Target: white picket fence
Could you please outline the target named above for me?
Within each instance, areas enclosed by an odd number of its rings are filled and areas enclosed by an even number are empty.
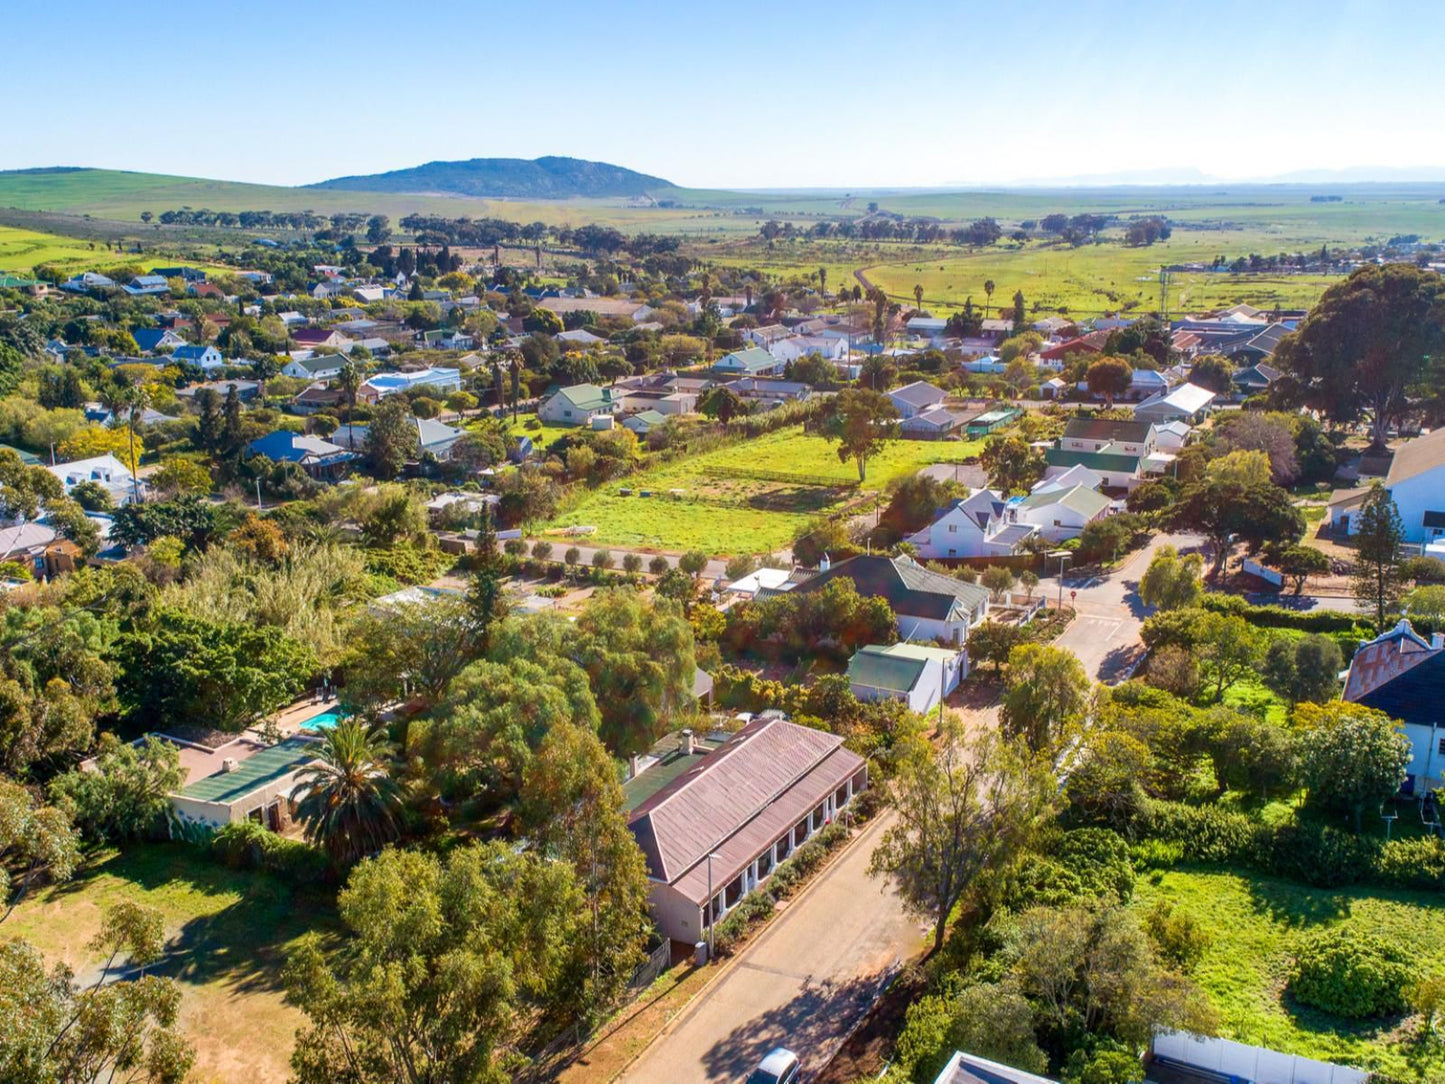
[[[1223,1039],[1202,1037],[1185,1032],[1160,1031],[1155,1034],[1152,1048],[1155,1055],[1186,1065],[1261,1084],[1365,1084],[1369,1076],[1368,1072]]]

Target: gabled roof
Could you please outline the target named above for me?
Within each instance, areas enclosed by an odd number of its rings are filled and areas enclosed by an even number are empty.
[[[941,402],[946,399],[946,393],[925,381],[917,381],[886,393],[890,399],[901,401],[913,407],[924,407]]]
[[[279,462],[322,462],[335,458],[344,460],[356,457],[345,449],[319,437],[278,430],[252,441],[246,449],[253,454],[264,455],[271,460]]]
[[[784,805],[784,827],[811,811],[816,802],[809,789],[795,810],[788,795],[831,758],[845,778],[864,764],[861,758],[842,747],[842,737],[795,724],[777,715],[766,715],[750,723],[719,748],[643,802],[632,812],[629,825],[644,854],[651,877],[675,884],[713,852],[723,850],[742,834],[743,852],[752,844],[747,827],[775,805]],[[755,849],[738,860],[713,863],[714,887],[726,884],[741,866],[758,853]],[[767,837],[756,841],[757,850],[766,846],[777,836],[765,833]],[[823,795],[834,788],[832,771]]]
[[[1191,383],[1186,383],[1166,393],[1160,392],[1134,407],[1136,416],[1142,412],[1156,411],[1160,408],[1170,411],[1176,411],[1183,415],[1191,415],[1203,409],[1217,397],[1215,392]]]
[[[857,650],[848,664],[847,675],[850,684],[901,693],[907,693],[915,687],[926,669],[927,660],[919,657],[892,653],[888,647],[877,645],[868,645]]]
[[[1151,422],[1135,420],[1115,420],[1099,418],[1076,418],[1069,420],[1062,435],[1068,439],[1099,440],[1124,443],[1144,443],[1148,438]]]
[[[819,590],[835,579],[850,579],[861,596],[883,598],[898,616],[945,621],[953,619],[957,611],[971,613],[988,600],[990,594],[987,589],[926,569],[906,556],[892,558],[872,555],[849,558],[810,578],[793,590],[803,592]]]
[[[1441,428],[1407,442],[1396,450],[1385,483],[1387,489],[1445,464],[1445,428]]]
[[[963,415],[954,414],[941,407],[933,407],[900,422],[900,427],[904,429],[916,428],[939,429],[948,431],[962,425],[965,419]]]
[[[1443,721],[1441,705],[1445,702],[1445,649],[1434,647],[1414,631],[1408,620],[1402,619],[1394,628],[1360,647],[1353,657],[1341,699],[1375,708],[1403,721]]]
[[[574,409],[587,412],[598,411],[610,411],[613,402],[610,389],[604,389],[592,384],[580,384],[557,389],[554,394],[572,405]]]
[[[1045,490],[1034,493],[1022,500],[1018,506],[1021,509],[1032,510],[1059,504],[1088,518],[1092,518],[1107,509],[1111,502],[1109,498],[1079,483],[1066,490]]]
[[[731,352],[715,362],[714,368],[725,368],[729,370],[739,370],[750,373],[759,372],[780,366],[778,360],[766,350],[758,346],[752,346],[742,350]]]
[[[1094,452],[1073,451],[1057,448],[1052,448],[1045,451],[1045,461],[1048,466],[1057,467],[1072,467],[1076,465],[1082,465],[1096,471],[1107,472],[1133,472],[1139,469],[1140,457],[1131,455],[1113,454]]]

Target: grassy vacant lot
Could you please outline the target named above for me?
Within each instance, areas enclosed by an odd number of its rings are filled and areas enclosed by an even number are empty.
[[[200,1084],[244,1084],[285,1079],[295,1031],[303,1018],[299,1011],[283,1004],[278,978],[286,946],[309,929],[334,922],[332,906],[323,896],[303,895],[266,874],[232,871],[211,862],[189,845],[136,845],[125,852],[105,851],[91,857],[72,882],[30,896],[4,925],[4,936],[29,939],[51,960],[70,964],[80,981],[93,980],[100,962],[84,947],[97,931],[106,906],[128,899],[162,911],[170,950],[158,971],[178,980],[183,991],[180,1023],[199,1053],[193,1079]]]
[[[684,461],[664,465],[590,491],[547,526],[552,529],[582,524],[598,528],[585,541],[610,545],[670,551],[700,549],[714,555],[774,552],[787,546],[799,527],[818,515],[833,512],[859,493],[854,464],[838,462],[836,445],[794,427]],[[897,441],[869,465],[866,489],[878,489],[931,463],[960,461],[978,454],[983,442]],[[644,488],[655,494],[645,499],[637,494]],[[632,496],[621,496],[621,489],[632,489]]]
[[[1347,1021],[1293,1003],[1284,992],[1294,941],[1315,928],[1340,924],[1351,930],[1373,933],[1403,945],[1425,970],[1445,970],[1445,945],[1439,934],[1445,927],[1445,904],[1432,894],[1364,889],[1313,889],[1277,878],[1178,868],[1140,879],[1133,906],[1142,911],[1161,898],[1194,915],[1213,938],[1195,976],[1221,1014],[1221,1036],[1327,1061],[1380,1070],[1421,1081],[1445,1080],[1445,1045],[1422,1046],[1397,1018],[1370,1025]]]
[[[0,272],[26,273],[39,264],[50,263],[71,272],[98,270],[125,264],[145,264],[151,257],[129,253],[118,253],[83,240],[4,226],[0,226]]]

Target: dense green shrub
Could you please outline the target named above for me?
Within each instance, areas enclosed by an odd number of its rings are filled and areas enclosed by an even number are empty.
[[[1404,990],[1411,978],[1409,954],[1373,935],[1336,928],[1314,933],[1302,939],[1297,947],[1288,982],[1289,993],[1301,1003],[1341,1016],[1358,1019],[1369,1019],[1404,1009]]]
[[[275,874],[291,884],[305,884],[319,882],[326,873],[328,862],[323,852],[298,840],[287,839],[254,822],[244,821],[226,825],[212,836],[209,845],[211,855],[229,868],[245,870],[261,870]]]
[[[1279,606],[1250,604],[1240,596],[1206,593],[1201,602],[1203,608],[1211,611],[1241,616],[1256,627],[1293,629],[1314,633],[1347,633],[1369,639],[1372,634],[1349,613],[1333,611],[1300,611]]]
[[[1127,843],[1118,833],[1106,828],[1085,827],[1066,832],[1056,852],[1059,862],[1078,877],[1085,891],[1094,896],[1113,894],[1123,903],[1132,897],[1135,877]]]
[[[774,910],[773,896],[765,892],[753,892],[743,898],[714,929],[714,948],[718,955],[725,956],[734,951],[752,926],[765,920]]]
[[[1210,944],[1211,938],[1192,913],[1175,908],[1172,902],[1160,899],[1144,917],[1143,925],[1162,960],[1185,973],[1191,972],[1197,965]]]
[[[1437,838],[1414,838],[1388,841],[1379,847],[1375,861],[1375,877],[1380,883],[1396,888],[1445,891],[1445,840]]]

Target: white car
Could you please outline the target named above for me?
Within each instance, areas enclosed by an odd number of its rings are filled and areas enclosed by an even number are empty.
[[[785,1048],[779,1047],[770,1052],[759,1064],[748,1077],[745,1084],[796,1084],[800,1077],[800,1068],[797,1056]]]

